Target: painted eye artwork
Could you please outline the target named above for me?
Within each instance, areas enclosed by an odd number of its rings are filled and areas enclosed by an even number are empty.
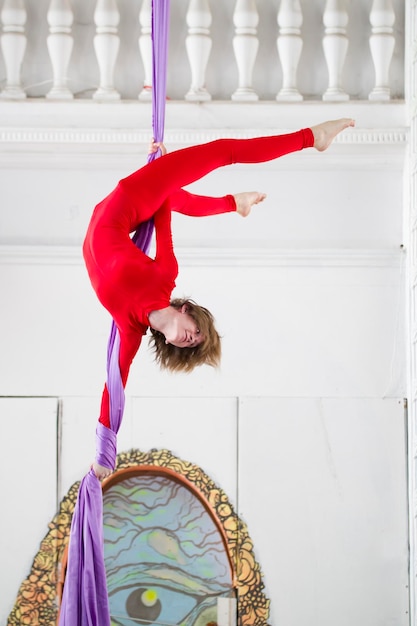
[[[260,565],[256,560],[246,524],[236,514],[226,494],[196,465],[175,457],[169,450],[154,450],[147,452],[133,450],[118,455],[117,471],[103,484],[104,551],[112,626],[215,626],[219,623],[236,619],[241,626],[268,626],[270,602],[265,594]],[[41,625],[56,626],[66,573],[67,554],[71,522],[77,499],[79,482],[73,484],[60,504],[59,510],[48,526],[48,530],[33,561],[30,573],[21,584],[15,603],[7,622],[8,626]]]
[[[125,626],[167,624],[186,626],[204,626],[217,621],[217,598],[233,596],[232,573],[223,538],[210,513],[194,493],[182,484],[168,476],[137,474],[108,487],[103,495],[105,559],[112,626]]]

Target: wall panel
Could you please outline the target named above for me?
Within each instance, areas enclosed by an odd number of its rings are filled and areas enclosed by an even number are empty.
[[[1,556],[0,579],[1,592],[0,613],[0,624],[5,624],[8,615],[13,606],[21,583],[29,573],[33,559],[39,548],[40,543],[47,531],[47,526],[57,509],[57,438],[58,402],[56,398],[8,398],[0,397],[0,423],[2,444],[0,458],[0,485],[2,497],[0,523],[0,552]]]
[[[241,398],[239,414],[239,513],[252,530],[256,555],[264,572],[268,595],[272,601],[271,623],[292,626],[303,624],[350,626],[355,623],[370,626],[408,625],[408,564],[406,462],[406,433],[403,401],[398,400],[272,398]]]
[[[175,292],[179,297],[190,296],[214,312],[223,343],[223,357],[220,370],[201,368],[188,376],[161,373],[155,365],[145,337],[139,354],[134,361],[126,390],[127,395],[171,396],[209,396],[270,395],[271,391],[287,396],[363,396],[404,395],[404,361],[402,355],[404,332],[402,286],[404,278],[404,263],[398,253],[379,255],[368,251],[358,258],[351,250],[332,254],[285,254],[263,258],[257,267],[257,259],[243,252],[228,258],[219,256],[203,263],[198,262],[201,250],[183,260],[179,257],[182,268]],[[97,301],[80,260],[72,265],[59,262],[51,255],[38,264],[36,257],[18,258],[14,255],[0,263],[0,280],[9,296],[2,303],[2,320],[9,330],[3,337],[0,355],[0,390],[3,395],[97,396],[97,407],[105,378],[106,348],[110,327],[110,317]],[[42,354],[42,367],[37,366]]]
[[[231,503],[236,506],[237,500],[237,398],[224,398],[209,397],[164,397],[162,393],[159,397],[132,398],[132,433],[131,446],[144,450],[155,448],[168,448],[175,456],[198,465],[215,483],[225,491]]]

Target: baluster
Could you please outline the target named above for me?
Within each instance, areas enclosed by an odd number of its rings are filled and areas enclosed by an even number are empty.
[[[61,99],[65,100],[72,99],[73,95],[67,87],[68,76],[67,78],[68,67],[73,47],[73,38],[71,35],[71,28],[73,21],[73,14],[69,4],[68,0],[51,0],[47,16],[50,34],[47,39],[47,44],[53,71],[53,86],[46,96],[48,99]]]
[[[139,38],[139,47],[144,69],[144,77],[143,88],[141,92],[138,96],[140,100],[149,101],[152,97],[152,15],[152,0],[143,0],[142,6],[139,15],[139,20],[141,28],[141,34]]]
[[[186,18],[188,29],[188,35],[186,39],[186,48],[191,71],[191,85],[189,90],[185,97],[186,100],[197,101],[206,101],[211,100],[211,96],[208,92],[205,86],[205,74],[212,43],[210,35],[210,28],[212,19],[210,9],[207,0],[190,0]]]
[[[282,87],[277,95],[276,99],[280,101],[301,101],[303,98],[296,86],[296,82],[297,70],[303,44],[301,36],[301,27],[303,22],[303,18],[299,0],[282,0],[278,14],[277,19],[279,27],[279,36],[277,39],[277,46],[283,73],[283,83]]]
[[[24,5],[23,0],[5,0],[1,13],[1,18],[3,26],[3,33],[1,37],[1,46],[5,63],[6,75],[6,85],[0,96],[9,99],[25,99],[26,95],[21,85],[21,68],[27,42],[24,29],[27,15]]]
[[[252,78],[254,65],[259,45],[257,34],[257,27],[259,19],[258,13],[256,7],[255,0],[237,0],[233,17],[233,21],[235,26],[235,36],[233,40],[233,45],[238,71],[238,87],[232,95],[232,100],[241,101],[254,101],[258,100],[258,96],[252,87]]]
[[[113,83],[114,69],[120,42],[117,33],[117,28],[120,16],[115,0],[98,0],[94,15],[94,19],[96,26],[96,34],[94,38],[94,46],[99,67],[100,77],[99,87],[93,95],[93,99],[100,100],[120,100],[120,95],[114,87]]]
[[[323,22],[325,26],[325,34],[323,38],[323,47],[329,75],[328,87],[322,98],[327,101],[344,101],[349,100],[349,96],[341,86],[341,77],[348,46],[348,40],[346,34],[346,28],[348,21],[348,15],[345,9],[345,0],[328,0],[325,9],[323,17]]]
[[[393,34],[393,25],[395,21],[395,14],[390,0],[374,0],[370,14],[370,20],[372,27],[372,32],[369,43],[375,71],[375,85],[369,96],[369,100],[389,100],[391,93],[389,85],[389,70],[394,49],[395,41]]]

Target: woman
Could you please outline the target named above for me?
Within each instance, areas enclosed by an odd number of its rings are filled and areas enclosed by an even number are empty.
[[[220,340],[210,311],[188,300],[171,300],[178,268],[173,248],[171,230],[171,212],[175,211],[192,216],[206,216],[235,211],[245,218],[249,214],[252,206],[264,200],[265,194],[258,192],[248,192],[216,198],[197,196],[181,189],[217,168],[234,163],[253,163],[269,161],[289,153],[309,147],[322,151],[326,149],[337,134],[355,123],[350,119],[340,119],[284,135],[243,140],[223,139],[166,154],[163,145],[152,144],[152,151],[162,147],[164,154],[118,183],[114,191],[95,208],[84,243],[83,252],[90,279],[100,301],[111,314],[120,333],[119,363],[122,381],[125,387],[130,366],[144,335],[150,327],[157,362],[165,369],[190,372],[194,367],[203,363],[216,367],[220,359]],[[140,224],[150,219],[154,220],[156,243],[155,259],[150,258],[135,246],[130,237]],[[106,385],[103,394],[99,421],[109,428],[109,398]],[[111,472],[95,462],[93,468],[98,478],[102,479]]]

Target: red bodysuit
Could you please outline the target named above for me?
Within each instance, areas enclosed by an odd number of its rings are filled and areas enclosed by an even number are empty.
[[[291,134],[251,139],[223,139],[173,152],[153,161],[119,182],[114,191],[96,206],[88,228],[83,247],[83,254],[91,282],[101,303],[110,312],[120,333],[120,349],[119,362],[122,381],[125,387],[131,363],[149,326],[148,313],[169,306],[178,268],[173,248],[171,230],[171,212],[175,211],[192,216],[208,216],[236,210],[234,197],[230,195],[218,198],[195,196],[181,188],[195,181],[217,168],[234,163],[254,163],[268,161],[298,150],[313,146],[314,141],[311,129],[305,129]],[[130,237],[140,224],[154,218],[156,242],[155,260],[150,258],[134,245]],[[109,398],[106,385],[103,394],[99,421],[109,428]]]

